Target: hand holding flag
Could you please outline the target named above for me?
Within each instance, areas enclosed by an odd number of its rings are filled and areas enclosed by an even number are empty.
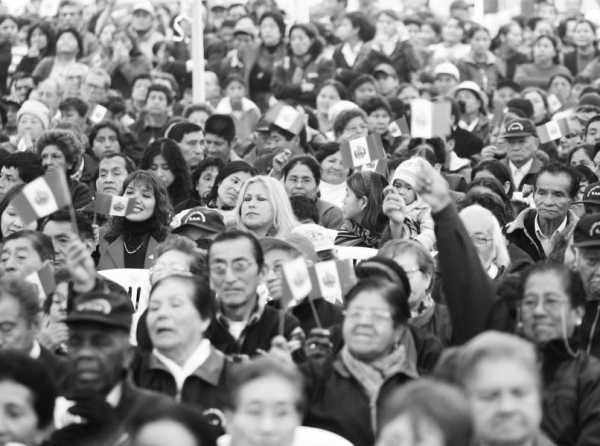
[[[26,281],[35,285],[38,291],[38,295],[41,303],[43,303],[50,293],[51,294],[56,288],[56,284],[54,276],[54,270],[51,262],[47,261],[38,271],[32,273],[25,277]]]

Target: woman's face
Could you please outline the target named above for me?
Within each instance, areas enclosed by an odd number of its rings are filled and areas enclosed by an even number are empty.
[[[376,24],[378,33],[379,33],[383,36],[392,37],[396,34],[398,30],[398,26],[397,21],[388,15],[383,13],[378,16]]]
[[[318,185],[312,172],[305,164],[296,164],[288,173],[285,179],[284,186],[289,197],[296,196],[304,196],[314,200],[317,198],[318,190]]]
[[[564,102],[570,98],[572,87],[570,82],[566,79],[562,77],[558,76],[553,79],[548,92],[555,95],[563,102]]]
[[[274,220],[274,210],[273,205],[269,200],[267,189],[261,182],[256,182],[249,185],[246,189],[240,210],[241,220],[244,225],[250,229],[256,231],[262,230],[262,231],[270,229]]]
[[[8,379],[0,381],[0,424],[2,428],[0,439],[3,444],[15,444],[32,445],[39,444],[43,438],[43,433],[38,426],[38,416],[33,406],[35,398],[30,389],[26,387],[22,384]]]
[[[532,103],[534,111],[534,119],[535,123],[539,123],[545,119],[547,111],[546,106],[543,99],[540,94],[534,91],[532,91],[525,94],[524,98],[528,100]]]
[[[30,40],[30,45],[37,48],[38,50],[42,50],[46,48],[48,44],[48,40],[46,34],[38,27],[33,30]]]
[[[56,52],[59,53],[77,54],[78,50],[78,45],[77,40],[73,34],[68,32],[65,32],[60,36],[56,42]]]
[[[355,193],[351,188],[347,188],[346,193],[343,204],[343,213],[345,218],[352,220],[359,221],[363,213],[366,206],[367,197],[358,197]]]
[[[23,225],[22,219],[16,209],[10,203],[1,215],[0,218],[0,231],[3,238],[6,238],[8,235],[26,229],[36,230],[36,221],[32,222],[27,225]]]
[[[574,152],[571,158],[571,162],[570,163],[571,167],[581,166],[585,166],[589,168],[593,171],[595,170],[595,166],[593,161],[588,154],[585,149],[581,148]]]
[[[542,38],[535,43],[533,47],[533,56],[534,62],[538,63],[550,61],[554,58],[556,54],[556,50],[551,42],[548,38]]]
[[[343,338],[351,354],[358,359],[367,362],[380,358],[390,353],[399,336],[392,317],[392,309],[386,300],[382,298],[376,290],[365,290],[357,295],[346,308],[346,314],[343,324]]]
[[[369,128],[373,132],[381,135],[387,132],[391,121],[391,117],[388,112],[384,109],[377,109],[371,113],[368,117]]]
[[[571,336],[577,324],[577,320],[581,315],[577,310],[573,309],[563,283],[563,276],[552,271],[533,273],[526,281],[520,308],[524,335],[535,344],[543,344],[554,339],[563,339]]]
[[[226,207],[233,208],[236,204],[240,190],[244,182],[250,178],[251,178],[251,174],[247,172],[236,172],[224,178],[218,187],[217,195],[220,203],[218,203],[219,207],[225,206]]]
[[[376,446],[413,446],[417,445],[428,446],[445,446],[447,443],[443,433],[435,424],[431,422],[425,417],[419,417],[414,420],[407,414],[402,414],[383,426],[377,441]]]
[[[585,48],[594,43],[595,37],[595,33],[588,23],[583,22],[578,24],[577,24],[574,30],[574,42],[576,46],[581,48]]]
[[[19,119],[17,123],[17,132],[20,138],[23,138],[27,134],[34,142],[38,139],[44,131],[44,126],[41,120],[35,116],[29,113],[24,113]]]
[[[469,90],[459,90],[455,95],[456,100],[465,104],[465,113],[470,114],[477,113],[480,107],[480,103],[475,93]]]
[[[353,34],[354,28],[350,20],[346,18],[343,18],[337,28],[336,35],[342,42],[346,42]]]
[[[422,24],[420,28],[419,39],[424,46],[426,46],[434,43],[438,40],[438,36],[433,28],[428,24]]]
[[[489,269],[496,255],[496,250],[493,239],[493,230],[489,222],[473,219],[463,219],[463,223],[474,244],[483,266],[486,270]]]
[[[108,127],[104,127],[99,130],[94,138],[93,145],[92,149],[95,155],[99,160],[104,154],[111,152],[120,153],[121,151],[117,133],[112,129]]]
[[[316,99],[317,111],[323,114],[327,114],[331,106],[338,102],[341,99],[337,90],[334,86],[327,85],[320,90],[318,95]]]
[[[409,304],[412,309],[417,308],[419,303],[427,296],[431,283],[432,279],[431,275],[422,272],[419,266],[417,255],[412,250],[406,250],[406,251],[394,257],[394,261],[403,268],[409,280],[411,290],[411,294],[409,298]]]
[[[103,47],[107,47],[107,48],[112,46],[114,34],[116,30],[116,27],[111,23],[110,23],[105,26],[104,27],[101,32],[99,38],[100,43]]]
[[[198,181],[196,186],[196,190],[200,198],[206,198],[213,186],[217,175],[219,171],[217,166],[209,166],[202,172],[198,178]]]
[[[458,43],[462,40],[463,36],[463,30],[457,20],[453,18],[449,18],[442,29],[442,38],[444,42],[454,44]]]
[[[12,42],[12,43],[16,42],[18,34],[18,25],[11,19],[5,19],[0,25],[0,42]]]
[[[321,179],[326,182],[330,184],[340,184],[345,182],[348,174],[348,170],[343,166],[341,153],[342,152],[338,151],[333,154],[326,157],[321,163]]]
[[[49,311],[49,315],[53,321],[59,322],[63,320],[67,315],[67,305],[69,282],[61,282],[57,284],[55,289],[52,295],[52,301],[50,305]]]
[[[510,48],[514,49],[518,49],[521,45],[523,41],[523,33],[521,28],[518,24],[514,24],[510,26],[505,38],[506,45]]]
[[[349,121],[344,128],[344,129],[340,138],[342,140],[352,140],[357,138],[366,137],[368,134],[368,124],[362,116],[357,116]]]
[[[156,203],[155,193],[151,186],[140,181],[137,182],[133,181],[126,186],[124,194],[125,197],[130,197],[135,199],[135,204],[132,213],[127,215],[127,219],[131,221],[138,222],[145,221],[151,218],[154,214]]]
[[[295,28],[292,32],[290,36],[290,43],[291,49],[294,55],[299,56],[303,56],[307,54],[312,44],[311,38],[307,35],[305,31],[299,28]]]
[[[361,104],[367,100],[377,95],[376,86],[371,82],[366,82],[357,87],[354,93],[354,99],[357,104]]]
[[[150,338],[155,348],[167,356],[172,352],[184,349],[184,351],[193,351],[203,338],[203,334],[210,321],[202,318],[193,303],[195,291],[193,285],[180,278],[173,277],[165,279],[154,288],[149,300],[147,319],[147,325]]]
[[[61,150],[57,146],[53,145],[48,145],[42,149],[41,154],[42,167],[47,171],[50,170],[62,170],[66,171],[70,166],[67,165],[67,160],[65,156]]]
[[[489,35],[486,31],[480,30],[475,33],[471,39],[471,47],[473,52],[477,54],[485,53],[490,49],[491,39]]]
[[[175,179],[174,173],[170,169],[169,165],[162,155],[156,155],[153,159],[151,164],[150,169],[163,183],[166,188],[168,188],[174,183]]]
[[[280,43],[282,37],[281,32],[277,24],[273,18],[267,17],[261,22],[260,27],[260,35],[262,40],[265,45],[271,47],[276,45]]]

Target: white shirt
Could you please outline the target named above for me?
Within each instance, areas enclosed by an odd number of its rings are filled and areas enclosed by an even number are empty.
[[[194,373],[196,369],[202,365],[208,358],[210,354],[210,343],[207,339],[203,339],[195,350],[182,366],[160,353],[157,349],[153,349],[152,354],[162,362],[167,368],[175,380],[177,391],[177,398],[178,400],[186,379]]]
[[[539,225],[538,218],[537,215],[534,222],[535,234],[538,240],[539,240],[546,255],[548,255],[552,249],[551,241],[554,234],[562,232],[566,228],[567,222],[567,217],[565,217],[554,233],[547,236],[543,233]]]
[[[341,48],[341,52],[349,66],[352,67],[354,64],[362,47],[362,43],[357,44],[353,49],[349,44],[345,43]]]
[[[533,162],[533,158],[527,162],[523,165],[520,168],[514,165],[512,161],[509,161],[509,167],[511,171],[512,178],[516,188],[519,189],[520,185],[524,178],[529,172],[532,166]]]
[[[39,358],[41,354],[41,347],[38,341],[34,339],[33,344],[33,345],[29,354],[30,358],[35,359],[39,359]]]

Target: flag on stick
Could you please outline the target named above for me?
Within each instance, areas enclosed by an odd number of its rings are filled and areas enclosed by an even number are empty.
[[[342,142],[340,147],[342,158],[342,162],[346,168],[354,168],[368,164],[385,158],[385,151],[380,136],[375,134]]]
[[[567,118],[563,118],[558,120],[552,120],[543,125],[537,127],[536,130],[541,143],[544,144],[558,139],[569,134],[569,126]]]
[[[303,114],[290,105],[280,102],[278,102],[265,113],[265,121],[297,136],[301,132],[305,125],[305,119]]]
[[[42,304],[47,297],[47,296],[53,292],[56,288],[56,284],[54,276],[54,272],[52,266],[50,262],[46,262],[41,269],[36,272],[32,273],[25,277],[26,281],[33,284],[37,287],[39,299]]]
[[[406,118],[406,117],[402,116],[401,118],[393,122],[388,126],[388,130],[391,136],[395,138],[403,136],[409,136],[410,132]]]
[[[318,263],[309,269],[312,284],[313,284],[309,297],[313,299],[321,297],[330,302],[339,304],[343,302],[344,296],[357,281],[354,271],[354,266],[351,259],[333,260]]]
[[[121,216],[123,217],[132,212],[135,205],[135,198],[117,196],[101,193],[97,193],[94,202],[94,212],[99,214],[115,216]]]
[[[411,102],[411,137],[416,138],[427,138],[440,137],[444,138],[451,134],[451,104],[447,101],[434,102],[424,99],[416,99]]]
[[[71,205],[71,196],[64,170],[57,169],[49,171],[24,186],[22,190],[14,197],[11,203],[21,217],[23,224],[26,225],[40,218],[47,216],[56,211],[68,205]]]

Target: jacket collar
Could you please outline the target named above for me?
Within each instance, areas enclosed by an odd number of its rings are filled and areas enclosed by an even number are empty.
[[[341,376],[347,379],[353,377],[350,371],[346,366],[341,358],[341,354],[338,353],[332,364],[334,370]],[[404,364],[401,365],[401,368],[398,372],[398,374],[402,374],[410,378],[414,379],[418,379],[419,375],[416,369],[416,364],[411,365],[408,361],[404,361]]]
[[[112,242],[108,245],[106,250],[107,254],[111,259],[114,265],[120,265],[123,267],[124,258],[123,237],[119,236]],[[146,250],[146,257],[144,263],[144,268],[150,268],[154,260],[154,253],[158,244],[157,240],[150,236]],[[117,268],[120,266],[116,266]]]
[[[486,60],[484,63],[487,65],[492,65],[496,64],[497,57],[491,52],[489,50],[486,54]],[[477,64],[479,63],[475,61],[473,57],[473,55],[470,51],[464,58],[465,61],[472,64]]]
[[[506,232],[511,233],[520,229],[525,231],[533,236],[535,233],[535,217],[538,215],[535,209],[526,208],[515,219],[506,226]],[[576,223],[578,219],[572,210],[569,210],[567,214],[567,224],[563,233],[569,233]]]
[[[226,360],[225,355],[216,349],[211,344],[210,349],[210,353],[208,357],[190,376],[195,376],[207,382],[212,385],[217,386],[219,382]],[[149,369],[154,370],[161,370],[170,374],[169,369],[153,354],[149,354]]]

